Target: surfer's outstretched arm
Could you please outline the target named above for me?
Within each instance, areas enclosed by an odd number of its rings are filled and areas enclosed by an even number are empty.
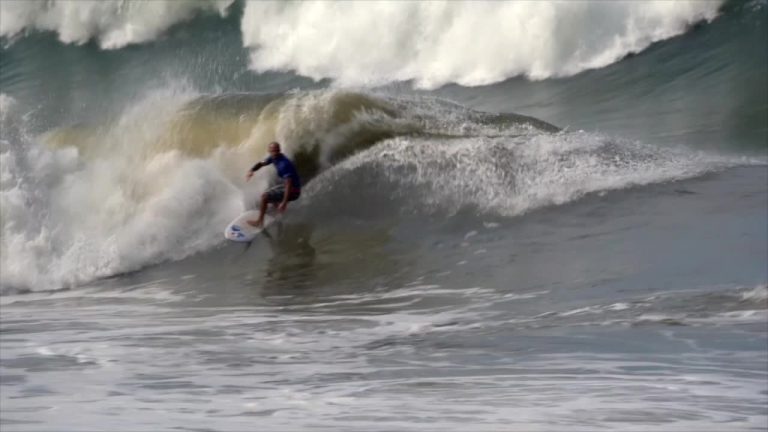
[[[246,176],[246,180],[250,180],[250,179],[256,171],[257,171],[262,167],[266,165],[261,161],[259,162],[258,162],[248,171]]]

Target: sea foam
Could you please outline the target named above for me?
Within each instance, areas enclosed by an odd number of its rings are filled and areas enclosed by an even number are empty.
[[[148,152],[172,117],[194,94],[176,88],[151,93],[125,112],[118,123],[100,137],[99,153],[86,157],[74,146],[56,148],[45,144],[42,137],[27,135],[24,120],[13,99],[7,96],[0,98],[4,128],[0,140],[0,208],[2,212],[2,235],[0,239],[0,292],[48,290],[84,283],[94,279],[137,269],[150,263],[179,258],[208,248],[220,241],[220,228],[243,208],[239,190],[224,173],[216,156],[203,160],[186,156],[178,151]]]

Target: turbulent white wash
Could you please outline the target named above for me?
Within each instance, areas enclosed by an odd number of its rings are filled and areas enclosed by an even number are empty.
[[[156,141],[171,116],[191,95],[168,91],[148,97],[124,114],[118,125],[102,137],[100,155],[85,159],[74,146],[57,149],[42,144],[38,138],[25,136],[23,119],[15,114],[13,100],[5,95],[2,100],[3,133],[0,139],[0,207],[2,211],[1,265],[0,285],[7,287],[51,289],[139,268],[150,263],[179,258],[210,247],[220,240],[219,228],[242,209],[241,193],[223,173],[215,157],[205,160],[188,158],[175,151],[147,153],[141,150]]]

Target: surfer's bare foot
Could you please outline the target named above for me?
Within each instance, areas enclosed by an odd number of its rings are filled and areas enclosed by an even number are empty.
[[[257,228],[261,228],[263,224],[263,220],[261,219],[257,219],[259,220],[248,220],[247,223],[252,226]]]

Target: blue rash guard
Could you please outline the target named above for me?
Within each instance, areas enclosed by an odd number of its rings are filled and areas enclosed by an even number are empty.
[[[260,164],[265,165],[274,164],[277,171],[278,177],[284,180],[290,177],[291,181],[291,187],[299,191],[301,187],[301,181],[293,163],[282,153],[275,157],[269,156]]]

